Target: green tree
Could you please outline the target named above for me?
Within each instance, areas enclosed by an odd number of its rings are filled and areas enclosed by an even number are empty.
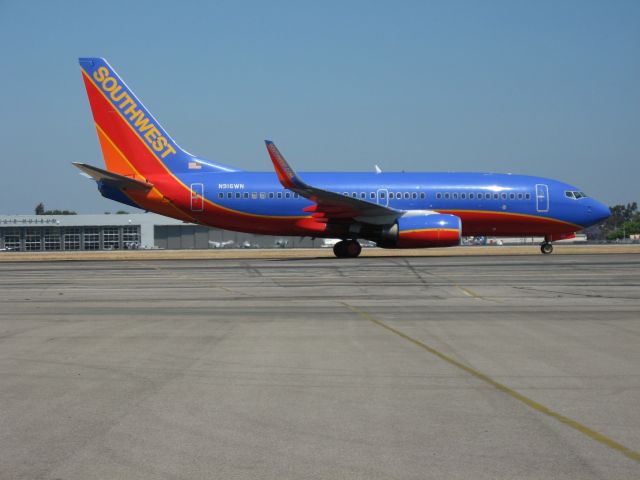
[[[618,204],[610,207],[611,212],[611,216],[601,224],[589,227],[583,231],[589,239],[600,240],[622,238],[623,234],[630,235],[626,223],[640,220],[640,212],[638,212],[638,206],[636,202],[624,204]]]
[[[74,211],[64,210],[54,209],[56,210],[47,210],[43,212],[43,215],[76,215],[78,214]]]
[[[43,202],[40,202],[35,208],[35,215],[44,215],[45,213],[45,208]]]
[[[607,238],[611,240],[627,238],[631,235],[638,234],[640,233],[640,219],[636,218],[636,219],[625,222],[612,232],[607,235]]]

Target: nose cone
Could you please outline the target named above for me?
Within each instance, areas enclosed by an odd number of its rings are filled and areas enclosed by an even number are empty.
[[[600,223],[604,221],[611,216],[611,212],[608,206],[602,203],[592,199],[588,207],[588,213],[591,225]]]

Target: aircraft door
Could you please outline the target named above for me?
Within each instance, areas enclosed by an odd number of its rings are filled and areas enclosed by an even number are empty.
[[[376,194],[377,202],[380,205],[384,206],[388,206],[388,190],[386,189],[378,189]]]
[[[194,183],[190,185],[191,189],[190,201],[191,211],[198,212],[202,212],[204,209],[204,185],[201,183]]]
[[[538,212],[549,212],[549,201],[548,186],[544,184],[536,184],[536,207]]]

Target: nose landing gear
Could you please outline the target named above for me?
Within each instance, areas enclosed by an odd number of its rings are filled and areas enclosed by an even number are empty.
[[[545,254],[551,254],[553,251],[553,245],[549,242],[545,241],[545,242],[541,244],[540,248],[542,253]]]
[[[359,256],[362,250],[361,246],[357,240],[342,240],[334,245],[333,250],[334,253],[337,258],[355,258]]]

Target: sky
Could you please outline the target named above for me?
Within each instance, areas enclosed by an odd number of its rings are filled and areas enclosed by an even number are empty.
[[[386,171],[491,171],[537,175],[569,182],[609,205],[640,200],[640,1],[596,1],[275,1],[34,1],[0,0],[0,163],[0,214],[30,214],[41,200],[48,209],[68,209],[83,213],[115,212],[124,206],[101,197],[92,181],[80,176],[70,162],[103,163],[77,60],[81,56],[104,56],[180,146],[196,155],[247,170],[269,171],[272,167],[262,140],[272,139],[297,171],[373,171],[375,163]]]

